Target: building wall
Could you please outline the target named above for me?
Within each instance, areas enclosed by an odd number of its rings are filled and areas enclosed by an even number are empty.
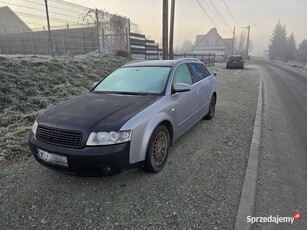
[[[199,35],[196,40],[195,48],[193,53],[198,54],[210,54],[208,53],[214,54],[218,56],[222,56],[226,57],[230,55],[231,53],[231,48],[225,40],[218,34],[216,28],[212,28],[206,35]]]
[[[0,34],[13,34],[18,33],[31,32],[31,30],[15,13],[8,7],[0,7]]]

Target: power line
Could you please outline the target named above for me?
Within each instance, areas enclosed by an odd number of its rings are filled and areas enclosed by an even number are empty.
[[[44,13],[45,11],[42,9],[35,8],[27,6],[21,5],[10,3],[8,3],[12,6],[28,9],[38,12],[40,12]],[[50,11],[49,9],[49,13],[51,13],[55,15],[59,15],[72,18],[77,19],[79,19],[79,16],[75,16],[66,14],[60,13],[54,11]],[[73,12],[80,15],[80,14],[84,14],[82,12],[70,11],[70,12],[74,13]],[[13,12],[21,14],[20,13],[26,14],[26,13],[14,10],[16,11]],[[33,2],[31,1],[23,0],[27,2]],[[57,7],[53,7],[51,8],[55,8]],[[4,3],[6,3],[5,1]],[[29,13],[28,15],[30,15]]]
[[[211,0],[209,0],[210,3],[217,13],[222,20],[225,24],[226,26],[227,24],[227,27],[231,28],[229,25],[220,13],[215,6]]]
[[[81,10],[80,8],[80,11],[74,11],[70,9],[72,8],[69,8],[68,12],[73,13],[79,14],[80,13],[83,11],[87,10],[89,8],[86,8],[82,6],[84,9]],[[39,3],[39,2],[28,0],[23,0],[23,1],[31,3],[44,7],[44,4]],[[66,11],[66,9],[64,9],[62,5],[62,7],[57,7],[52,4],[48,7],[51,8],[58,9],[64,11]],[[18,5],[22,7],[24,6]]]
[[[201,4],[199,1],[200,0],[196,0],[196,2],[197,2],[199,6],[210,21],[215,27],[218,27],[214,20],[213,20],[205,9]]]
[[[3,3],[9,5],[7,6],[12,6],[24,8],[32,10],[38,12],[45,12],[45,10],[43,8],[41,9],[28,6],[24,5],[15,4],[11,2],[4,1],[0,1]],[[70,10],[67,12],[71,13],[80,14],[84,12],[89,8],[82,7],[82,10],[78,11],[74,11]],[[52,11],[48,11],[51,13],[60,15],[64,16],[77,18],[78,17],[74,16],[57,12]],[[37,2],[29,0],[22,0],[26,2],[27,2],[44,7],[44,4],[41,4]],[[65,11],[66,10],[62,7],[57,7],[52,5],[48,8],[52,8],[61,10]],[[74,7],[74,4],[73,5]]]
[[[44,4],[41,0],[41,2],[38,2],[27,0],[25,0],[23,1],[31,3],[42,6],[43,8]]]
[[[27,18],[35,19],[39,19],[43,21],[47,18],[46,17],[42,15],[35,15],[19,11],[15,11],[16,14]],[[64,19],[55,18],[51,17],[52,20],[55,21],[65,23],[70,22],[74,22],[72,21],[68,21]]]
[[[12,6],[24,8],[29,9],[36,11],[39,11],[44,12],[43,9],[33,8],[32,7],[24,6],[16,4],[5,2],[2,3],[8,4]]]
[[[240,27],[242,27],[240,25],[234,17],[226,3],[225,0],[223,0],[223,2],[227,9],[229,13],[233,19],[236,24]]]
[[[44,1],[40,2],[40,0],[22,0],[29,4],[21,4],[18,0],[12,1],[0,0],[0,6],[5,5],[11,7],[14,12],[26,22],[31,28],[39,26],[45,26],[45,21],[46,19],[44,7]],[[70,24],[75,23],[80,24],[81,16],[85,15],[85,9],[89,9],[84,7],[80,7],[75,10],[80,10],[79,12],[65,9],[69,6],[67,4],[60,8],[53,4],[48,6],[49,10],[50,15],[50,19],[56,24],[52,26],[54,29],[55,25],[64,24]],[[72,5],[74,8],[75,6],[73,3]],[[58,2],[54,4],[59,4]]]
[[[74,9],[77,8],[84,10],[84,9],[88,9],[89,8],[73,3],[60,0],[50,0],[50,2],[56,2],[60,4],[61,6],[65,5],[69,7]]]

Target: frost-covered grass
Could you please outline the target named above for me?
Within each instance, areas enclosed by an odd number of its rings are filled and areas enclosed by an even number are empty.
[[[12,57],[0,56],[0,159],[4,157],[8,159],[16,158],[23,158],[29,156],[30,152],[27,143],[28,135],[36,116],[42,111],[48,107],[75,96],[88,92],[93,83],[100,80],[120,66],[129,61],[125,58],[112,56],[107,56],[99,58],[80,58],[76,59],[68,58],[56,58],[28,56],[16,56]]]

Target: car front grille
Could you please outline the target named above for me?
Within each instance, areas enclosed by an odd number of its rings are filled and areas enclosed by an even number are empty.
[[[82,134],[81,132],[64,130],[48,127],[42,126],[38,126],[37,133],[36,135],[38,140],[49,143],[57,145],[66,147],[79,148],[81,143],[82,138]]]

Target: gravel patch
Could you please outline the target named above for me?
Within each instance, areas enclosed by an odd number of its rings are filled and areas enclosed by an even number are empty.
[[[217,65],[211,70],[217,70],[218,98],[216,112],[214,119],[210,121],[202,121],[193,128],[174,144],[171,150],[166,167],[158,174],[147,173],[139,170],[108,177],[75,177],[54,172],[41,166],[32,158],[19,163],[9,162],[0,162],[0,225],[2,229],[155,229],[233,229],[238,208],[247,162],[252,134],[257,102],[259,79],[255,66],[249,66],[244,70],[226,70],[224,65]]]

